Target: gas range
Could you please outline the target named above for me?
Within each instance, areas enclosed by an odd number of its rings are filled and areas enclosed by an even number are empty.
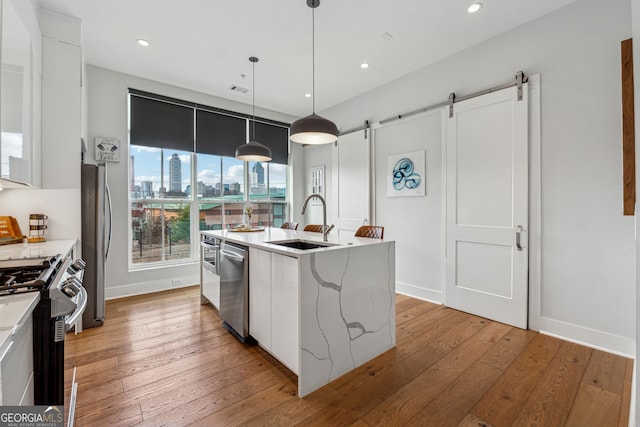
[[[78,310],[83,310],[86,303],[86,292],[82,286],[82,274],[86,264],[80,258],[71,263],[70,258],[63,258],[60,254],[51,257],[33,258],[26,258],[0,261],[0,297],[8,297],[12,295],[40,291],[42,299],[52,299],[51,317],[63,316]],[[77,320],[77,314],[72,318]]]
[[[31,292],[40,292],[40,298],[33,312],[34,400],[36,405],[64,405],[64,343],[65,333],[71,329],[81,317],[87,303],[87,294],[82,284],[85,263],[80,259],[73,261],[70,256],[56,255],[44,257],[0,260],[0,298],[9,302],[13,296]]]

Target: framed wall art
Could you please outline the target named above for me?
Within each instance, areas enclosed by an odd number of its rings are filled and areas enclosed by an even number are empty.
[[[387,197],[416,196],[424,196],[426,193],[426,150],[417,151],[395,155],[388,156],[387,187]]]
[[[95,137],[95,145],[96,149],[95,153],[96,161],[120,162],[120,142],[118,139],[101,137]]]

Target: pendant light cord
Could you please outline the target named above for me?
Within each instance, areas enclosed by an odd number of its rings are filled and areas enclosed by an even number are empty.
[[[251,140],[256,140],[255,133],[255,123],[256,119],[255,112],[255,61],[252,61],[252,82],[253,88],[252,109],[253,121],[252,128],[253,126],[252,135],[254,137],[249,139]]]
[[[315,114],[315,15],[315,8],[312,8],[312,113]]]

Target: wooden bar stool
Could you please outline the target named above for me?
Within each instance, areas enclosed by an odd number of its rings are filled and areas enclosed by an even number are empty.
[[[303,231],[305,231],[321,233],[323,232],[323,225],[321,224],[309,224],[304,227]],[[330,232],[334,227],[333,223],[332,225],[328,226],[328,232]]]
[[[288,222],[284,222],[281,226],[282,229],[286,229],[297,230],[298,226],[298,224],[297,222],[287,221]]]
[[[354,237],[361,237],[372,238],[383,239],[384,231],[384,227],[382,226],[365,225],[360,227],[356,230]]]

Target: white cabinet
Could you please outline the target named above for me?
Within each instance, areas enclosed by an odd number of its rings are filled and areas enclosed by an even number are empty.
[[[251,248],[249,259],[250,264],[249,297],[249,332],[260,344],[264,348],[297,375],[299,370],[299,319],[298,315],[299,301],[299,266],[297,258],[282,255],[258,249]]]
[[[0,405],[34,405],[33,373],[34,369],[33,362],[33,328],[31,311],[20,320],[13,330],[10,338],[3,347],[2,354],[0,354]]]
[[[203,304],[207,302],[211,303],[218,311],[220,306],[220,280],[219,276],[209,269],[207,264],[206,266],[204,262],[201,265],[201,293],[202,297],[206,298],[206,301],[202,300]]]
[[[249,261],[249,272],[250,276],[249,285],[249,333],[254,338],[265,348],[271,349],[272,309],[272,253],[267,251],[250,248]]]
[[[42,9],[40,15],[43,40],[42,129],[42,159],[56,159],[56,161],[42,161],[42,187],[47,189],[60,188],[80,188],[80,167],[81,139],[83,135],[82,84],[83,57],[81,21],[77,19]],[[94,159],[86,158],[90,162]],[[91,141],[86,141],[89,146]]]
[[[39,113],[40,103],[40,52],[40,36],[35,19],[35,12],[30,2],[24,2],[13,0],[4,0],[0,2],[2,21],[0,26],[2,43],[0,49],[1,64],[0,83],[0,127],[1,131],[0,148],[0,177],[39,185],[39,163],[35,161],[39,154],[40,117]]]
[[[298,294],[299,283],[298,276],[298,259],[278,254],[272,254],[272,352],[283,364],[297,374],[298,370],[298,330],[299,326],[298,309],[299,305]]]

